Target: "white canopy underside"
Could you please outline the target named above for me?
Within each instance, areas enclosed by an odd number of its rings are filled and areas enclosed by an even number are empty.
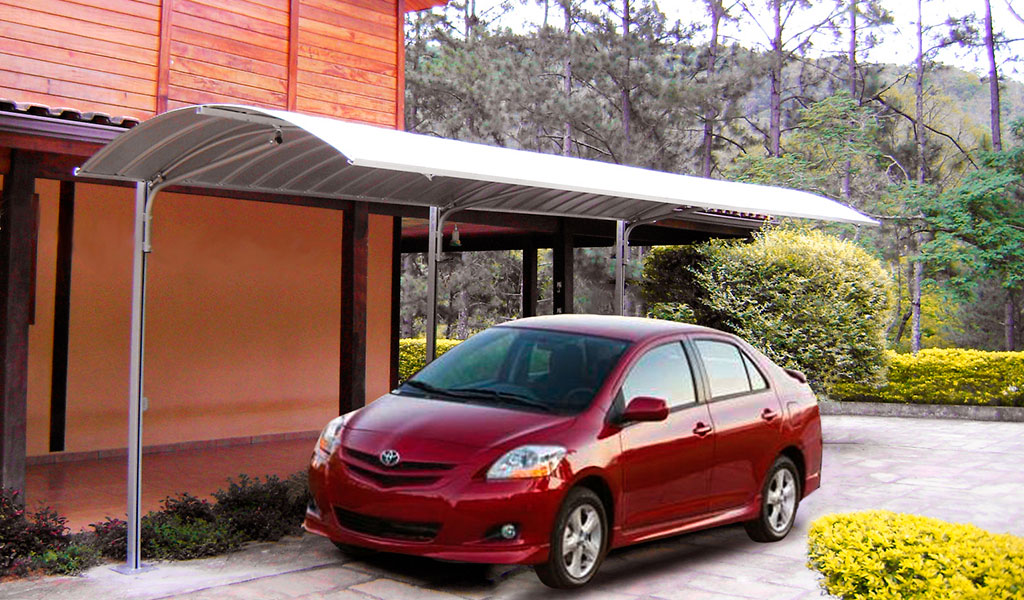
[[[77,171],[78,176],[294,195],[442,207],[471,207],[478,210],[636,221],[660,217],[703,221],[733,218],[710,210],[750,216],[791,217],[875,225],[876,221],[836,201],[802,191],[701,178],[587,160],[457,141],[277,110],[220,104],[183,108],[161,114],[120,135],[91,158]]]

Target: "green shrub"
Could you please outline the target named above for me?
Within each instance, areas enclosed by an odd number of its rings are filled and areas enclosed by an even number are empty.
[[[149,513],[141,518],[140,547],[142,559],[158,559],[184,560],[220,554],[237,549],[244,540],[227,521],[215,519],[207,503],[188,494],[173,498],[169,497],[164,500],[162,510]],[[92,546],[102,555],[113,559],[125,560],[127,547],[127,526],[124,520],[107,517],[104,522],[91,524],[93,531]]]
[[[649,308],[646,316],[649,318],[659,319],[684,323],[696,323],[696,317],[692,308],[685,303],[679,302],[661,302],[652,304]]]
[[[32,568],[38,567],[38,558],[46,553],[60,551],[68,545],[68,536],[67,519],[48,507],[44,507],[31,514],[27,513],[17,490],[2,488],[0,492],[0,575],[15,574],[23,574]]]
[[[990,533],[971,525],[949,523],[932,518],[881,511],[826,516],[813,521],[809,534],[809,565],[824,574],[822,585],[827,592],[847,600],[961,600],[1024,599],[1024,538]]]
[[[72,542],[64,548],[59,550],[48,550],[41,555],[38,565],[49,574],[60,575],[79,575],[85,570],[102,562],[101,554],[96,547],[85,542]]]
[[[776,228],[757,233],[752,241],[713,241],[697,246],[653,248],[645,261],[642,289],[647,303],[683,303],[691,309],[697,324],[719,328],[741,336],[782,366],[802,370],[814,384],[828,386],[841,381],[876,381],[882,377],[886,364],[884,324],[892,299],[891,281],[879,262],[854,244],[817,231]]]
[[[308,500],[304,474],[297,474],[284,481],[275,476],[268,476],[262,481],[241,474],[237,481],[229,480],[228,490],[219,490],[213,494],[217,501],[213,509],[217,519],[224,522],[245,540],[274,541],[286,535],[299,533]]]
[[[426,338],[405,338],[399,340],[399,381],[405,381],[426,365]],[[440,356],[458,344],[463,340],[443,339],[436,339],[436,356]]]
[[[889,352],[890,364],[887,383],[879,384],[845,383],[834,387],[830,393],[835,399],[905,403],[997,405],[1010,406],[1024,406],[1024,352],[992,352],[963,349],[925,349],[914,355]]]

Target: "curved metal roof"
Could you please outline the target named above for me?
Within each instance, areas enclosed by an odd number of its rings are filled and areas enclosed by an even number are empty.
[[[291,112],[235,105],[211,104],[178,109],[161,114],[124,133],[90,158],[76,173],[80,176],[294,195],[442,207],[467,207],[483,210],[635,221],[649,220],[656,217],[707,220],[704,210],[868,224],[878,222],[840,203],[803,191],[693,177],[613,164],[438,138]]]

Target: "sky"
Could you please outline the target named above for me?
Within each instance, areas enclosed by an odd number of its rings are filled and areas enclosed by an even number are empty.
[[[894,23],[878,31],[879,45],[865,52],[860,52],[859,59],[909,65],[916,59],[916,0],[883,0],[886,8],[892,13]],[[949,17],[959,18],[973,10],[978,11],[979,25],[983,16],[983,2],[979,0],[926,0],[924,4],[924,27],[932,27],[932,35],[939,35],[946,30],[944,24]],[[1009,3],[1019,15],[1024,16],[1024,0],[991,0],[994,28],[1005,33],[1009,39],[1024,39],[1024,24],[1015,18],[1008,8]],[[940,50],[936,56],[937,61],[983,75],[988,71],[987,60],[982,52],[953,47]],[[657,3],[670,19],[678,19],[685,23],[696,20],[706,22],[704,3],[698,0],[661,0]],[[743,15],[745,24],[741,27],[731,24],[724,25],[720,33],[746,47],[763,47],[767,39],[762,31],[750,22],[749,16]],[[523,22],[540,22],[543,13],[539,0],[511,1],[513,9],[501,19],[501,23],[516,29]],[[825,15],[836,5],[834,0],[809,0],[813,8],[793,14],[790,30],[799,31]],[[1024,63],[1007,59],[1014,52],[1024,53],[1024,41],[1013,43],[1007,51],[997,52],[1001,75],[1024,82]],[[848,43],[842,39],[834,43],[825,36],[820,36],[816,48],[810,53],[833,53]],[[478,10],[482,11],[500,4],[502,0],[477,0]],[[550,18],[558,23],[560,16],[553,4]],[[766,5],[765,1],[751,0],[750,5]],[[730,0],[725,0],[725,5],[730,6]]]

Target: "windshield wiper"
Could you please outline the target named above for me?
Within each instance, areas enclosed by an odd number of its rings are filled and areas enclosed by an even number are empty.
[[[453,390],[437,387],[427,383],[415,380],[406,380],[403,385],[408,385],[432,394],[453,398],[461,399],[465,397],[464,395],[456,393]]]
[[[462,395],[467,394],[475,396],[479,398],[493,398],[507,402],[511,404],[516,404],[540,409],[546,412],[552,412],[552,407],[532,399],[524,395],[512,392],[507,392],[483,388],[456,388],[448,391]]]

